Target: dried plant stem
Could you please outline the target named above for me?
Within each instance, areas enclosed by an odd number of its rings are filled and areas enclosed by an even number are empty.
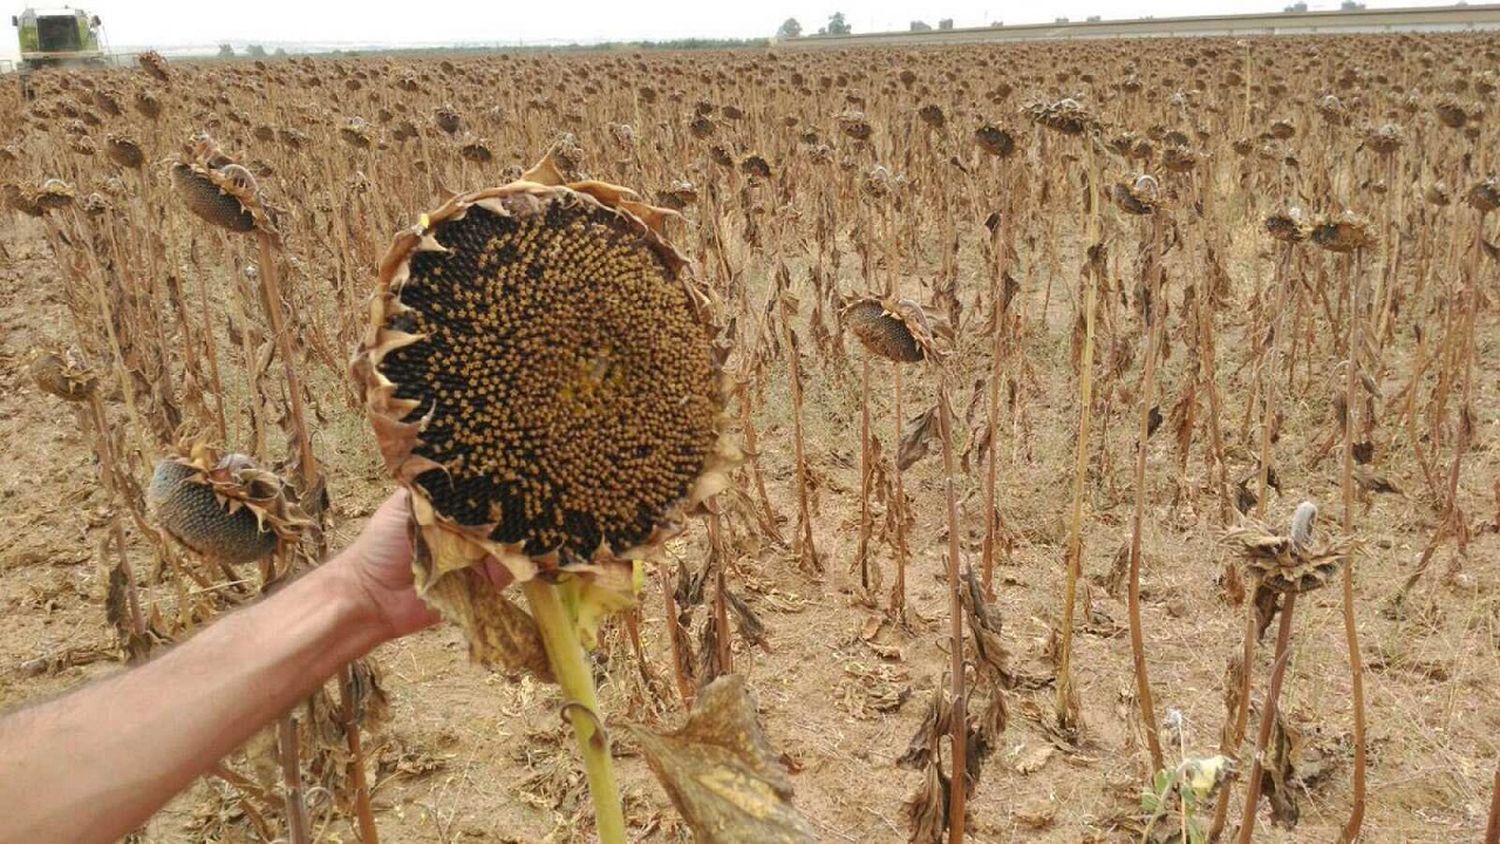
[[[1251,680],[1256,650],[1258,621],[1256,604],[1248,600],[1245,604],[1245,626],[1242,644],[1240,682],[1232,724],[1227,723],[1221,735],[1220,753],[1233,758],[1237,757],[1248,725],[1249,700],[1252,684]],[[1217,801],[1207,840],[1211,842],[1218,840],[1225,827],[1231,798],[1233,782],[1231,781],[1222,788]]]
[[[354,804],[360,839],[365,844],[375,844],[378,840],[378,833],[369,799],[369,789],[367,784],[360,730],[355,714],[355,702],[353,696],[354,679],[351,665],[344,665],[341,670],[339,680],[340,713],[347,749],[350,755],[348,769],[355,797]]]
[[[760,501],[759,521],[762,528],[776,543],[786,545],[777,525],[776,518],[759,464],[758,436],[751,413],[751,391],[749,385],[742,385],[738,392],[742,437],[747,455],[746,466],[752,478]]]
[[[694,688],[691,678],[684,675],[682,668],[685,662],[684,647],[678,621],[679,613],[675,598],[675,589],[670,576],[663,574],[663,594],[670,651],[672,658],[673,672],[681,700],[685,708],[691,707],[695,697]]]
[[[263,789],[243,776],[238,774],[221,762],[212,769],[211,773],[239,791],[238,805],[263,841],[272,841],[276,837],[270,826],[252,800],[251,795],[263,801],[268,799]]]
[[[1088,471],[1090,432],[1092,417],[1093,364],[1099,268],[1094,253],[1100,237],[1099,174],[1092,139],[1084,140],[1087,155],[1090,198],[1085,237],[1088,258],[1086,266],[1085,336],[1080,363],[1079,384],[1079,422],[1067,551],[1062,624],[1056,679],[1055,716],[1059,727],[1070,733],[1077,729],[1076,695],[1071,674],[1071,656],[1077,588],[1082,568],[1082,544],[1083,504]]]
[[[867,591],[871,588],[869,550],[872,527],[870,503],[873,474],[870,423],[870,357],[867,353],[863,358],[861,370],[861,462],[860,525],[856,559],[862,589]]]
[[[1476,242],[1465,273],[1464,286],[1449,306],[1450,318],[1456,313],[1457,326],[1448,332],[1451,336],[1445,339],[1445,345],[1456,346],[1455,351],[1439,350],[1438,356],[1444,363],[1434,404],[1440,407],[1446,404],[1444,376],[1452,369],[1452,379],[1459,379],[1461,404],[1459,422],[1443,496],[1444,511],[1432,538],[1424,549],[1416,568],[1403,584],[1397,596],[1397,601],[1402,602],[1410,591],[1425,574],[1438,550],[1449,535],[1453,535],[1464,554],[1465,532],[1458,522],[1463,517],[1458,507],[1458,494],[1463,462],[1471,444],[1472,432],[1471,418],[1475,323],[1477,316],[1478,251],[1481,245]],[[1485,216],[1481,215],[1476,231],[1476,241],[1483,237]],[[1438,425],[1434,423],[1433,440],[1438,441]]]
[[[213,331],[212,310],[207,286],[206,273],[195,272],[202,320],[202,334],[201,338],[209,365],[209,374],[212,382],[209,387],[215,397],[216,428],[221,438],[227,440],[227,418],[222,377],[218,359],[217,344]],[[185,330],[190,323],[185,312],[181,316],[182,325]]]
[[[1352,551],[1341,572],[1344,629],[1351,676],[1351,704],[1353,711],[1353,733],[1354,753],[1351,812],[1340,840],[1347,843],[1357,840],[1362,824],[1366,802],[1366,754],[1363,673],[1354,603],[1353,578],[1356,557]],[[1345,410],[1343,422],[1343,456],[1341,486],[1343,510],[1343,533],[1352,537],[1355,499],[1353,477],[1353,448],[1358,402],[1357,388],[1362,346],[1361,327],[1363,320],[1360,297],[1363,250],[1354,254],[1352,273],[1348,275],[1349,297],[1347,360],[1345,375]]]
[[[951,697],[951,757],[952,761],[949,818],[949,844],[963,844],[965,828],[965,802],[968,785],[966,760],[967,738],[967,720],[965,698],[963,611],[960,595],[960,554],[958,500],[955,480],[956,472],[952,441],[952,424],[946,372],[941,377],[938,400],[939,414],[939,433],[942,441],[948,526],[948,558],[947,573],[950,603]]]
[[[1131,646],[1139,709],[1151,759],[1152,771],[1161,771],[1165,766],[1156,721],[1146,658],[1140,610],[1140,574],[1142,559],[1142,533],[1146,500],[1146,467],[1157,363],[1165,319],[1161,286],[1160,250],[1163,228],[1159,212],[1152,216],[1145,277],[1148,304],[1147,317],[1149,321],[1147,350],[1142,374],[1136,463],[1134,469],[1134,502],[1129,562],[1128,607]]]
[[[1002,310],[1001,304],[1005,296],[1005,270],[1010,248],[1010,214],[1007,210],[1002,215],[996,238],[994,279],[991,286],[992,330],[992,351],[991,370],[988,385],[987,431],[990,445],[987,450],[983,493],[984,497],[985,531],[982,547],[982,586],[987,600],[994,600],[993,581],[994,552],[1000,526],[997,517],[997,475],[998,451],[997,434],[1000,416],[1000,385],[1003,377],[1006,341],[1008,334],[1008,309]]]
[[[100,468],[100,477],[106,493],[111,511],[111,526],[118,556],[118,564],[125,581],[125,589],[132,633],[140,637],[145,637],[147,627],[141,607],[133,569],[128,557],[126,540],[122,520],[118,507],[125,506],[115,473],[121,470],[117,462],[102,401],[97,391],[89,395],[89,412],[94,428],[94,437]],[[132,653],[127,642],[127,657]]]
[[[601,844],[626,844],[625,825],[619,789],[613,767],[608,738],[604,730],[592,676],[585,653],[554,586],[532,578],[521,585],[542,636],[548,658],[564,696],[564,716],[572,724],[583,761],[596,816],[596,827]]]
[[[715,587],[713,609],[713,623],[716,629],[715,645],[718,650],[717,664],[721,673],[731,673],[733,668],[730,631],[725,594],[726,590],[725,556],[722,541],[722,525],[719,513],[712,509],[708,516],[708,528],[715,580]]]
[[[799,506],[796,545],[797,554],[801,565],[811,571],[822,572],[822,564],[817,552],[813,531],[813,515],[811,511],[809,474],[806,457],[803,420],[803,383],[800,359],[800,348],[795,334],[789,325],[784,324],[787,343],[787,355],[792,403],[795,468]]]
[[[296,367],[295,349],[283,318],[282,309],[284,304],[270,236],[264,232],[258,232],[259,263],[262,303],[281,359],[289,397],[289,410],[292,429],[297,440],[299,474],[304,483],[303,494],[314,491],[318,478],[318,467],[312,449],[300,379]],[[317,502],[306,502],[308,507]]]
[[[906,567],[907,561],[905,523],[907,509],[902,470],[892,448],[892,467],[894,478],[894,497],[887,509],[894,514],[894,552],[896,560],[896,576],[891,595],[890,608],[892,615],[902,622],[906,617]],[[892,362],[895,428],[893,443],[899,443],[901,438],[903,381],[900,363]]]
[[[278,745],[284,785],[286,792],[284,796],[288,833],[290,844],[310,844],[311,840],[299,760],[300,756],[296,722],[289,712],[278,721]]]
[[[1500,768],[1497,768],[1493,779],[1491,801],[1486,829],[1483,840],[1484,844],[1500,844]]]
[[[1254,830],[1257,807],[1261,791],[1261,779],[1263,768],[1262,756],[1265,751],[1276,720],[1279,697],[1289,656],[1289,643],[1297,593],[1288,591],[1283,594],[1273,666],[1263,707],[1250,771],[1247,781],[1247,793],[1239,831],[1237,838],[1238,844],[1250,844]]]

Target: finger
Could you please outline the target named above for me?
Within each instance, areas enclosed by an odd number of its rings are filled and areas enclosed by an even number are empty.
[[[387,520],[392,519],[405,520],[410,516],[410,492],[402,486],[386,498],[377,509],[371,520]]]

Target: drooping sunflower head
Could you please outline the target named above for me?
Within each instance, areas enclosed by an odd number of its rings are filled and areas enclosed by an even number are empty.
[[[674,531],[682,515],[715,491],[733,451],[722,435],[724,386],[711,301],[693,279],[685,260],[662,236],[667,212],[638,203],[629,190],[596,182],[561,183],[558,164],[549,158],[513,183],[454,197],[399,236],[382,262],[367,330],[353,365],[388,468],[413,493],[413,510],[432,568],[418,573],[420,585],[493,556],[520,581],[564,569],[590,573],[633,558]]]
[[[238,233],[261,231],[274,234],[274,223],[267,207],[262,201],[256,180],[250,171],[224,154],[207,135],[199,135],[187,149],[185,154],[172,164],[171,174],[174,187],[188,208],[199,217],[221,228]]]
[[[87,400],[96,392],[98,385],[97,376],[75,348],[60,352],[45,351],[35,354],[29,365],[29,372],[37,386],[50,395],[72,402],[81,402]]]
[[[1321,216],[1313,221],[1311,231],[1311,238],[1314,243],[1330,252],[1347,253],[1370,246],[1374,243],[1376,238],[1373,225],[1365,218],[1353,212],[1347,210],[1339,214],[1330,214]]]
[[[234,453],[221,455],[204,443],[184,443],[175,454],[157,462],[147,494],[157,524],[186,546],[206,557],[231,565],[264,560],[281,548],[296,544],[308,522],[285,481],[275,473],[260,467],[248,456]]]
[[[1150,215],[1155,213],[1160,203],[1160,187],[1158,182],[1153,176],[1143,174],[1128,182],[1120,182],[1113,185],[1112,193],[1117,206],[1127,213],[1135,215]]]
[[[1305,241],[1311,235],[1312,225],[1304,219],[1301,209],[1297,207],[1291,207],[1286,210],[1276,212],[1266,217],[1264,224],[1266,230],[1273,238],[1288,243],[1297,243]]]
[[[903,298],[893,302],[883,302],[876,298],[869,297],[855,300],[843,310],[843,319],[850,330],[868,351],[880,357],[899,363],[919,362],[937,353],[932,326],[920,305],[911,299]]]

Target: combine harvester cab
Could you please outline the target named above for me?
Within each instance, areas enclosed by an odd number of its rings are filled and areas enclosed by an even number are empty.
[[[40,10],[29,8],[11,19],[18,31],[20,59],[17,69],[23,93],[30,97],[28,81],[39,70],[50,67],[101,66],[107,64],[107,57],[102,47],[102,25],[99,18],[79,9]]]

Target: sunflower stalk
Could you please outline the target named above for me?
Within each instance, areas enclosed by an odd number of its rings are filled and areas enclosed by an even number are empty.
[[[1140,607],[1140,575],[1142,563],[1142,535],[1146,497],[1146,469],[1157,364],[1165,323],[1164,292],[1162,286],[1161,248],[1163,236],[1163,224],[1160,210],[1151,215],[1144,274],[1147,304],[1144,313],[1148,321],[1148,340],[1140,391],[1140,418],[1134,476],[1134,498],[1129,556],[1128,608],[1131,646],[1139,709],[1154,771],[1163,770],[1165,766],[1156,721],[1145,650]]]
[[[1358,839],[1366,806],[1365,701],[1362,664],[1353,591],[1354,559],[1352,554],[1341,572],[1343,622],[1351,677],[1351,705],[1353,712],[1353,732],[1354,754],[1352,777],[1353,794],[1349,818],[1341,834],[1340,842],[1352,842]],[[1363,249],[1352,255],[1352,272],[1346,272],[1350,301],[1345,382],[1345,402],[1343,424],[1343,453],[1341,481],[1343,531],[1347,535],[1353,535],[1354,505],[1354,434],[1359,397],[1357,391],[1361,373],[1363,311],[1360,296]]]
[[[626,844],[625,825],[619,788],[613,767],[608,738],[602,723],[592,674],[575,626],[558,594],[557,588],[536,578],[522,582],[522,588],[540,632],[550,665],[564,695],[563,716],[571,723],[584,765],[596,816],[596,827],[601,844]]]
[[[951,692],[949,705],[951,714],[951,783],[949,813],[949,844],[963,844],[966,818],[965,802],[968,786],[966,758],[968,727],[965,702],[965,687],[963,611],[960,595],[960,554],[958,500],[955,478],[957,474],[953,451],[951,410],[949,406],[948,374],[941,371],[938,400],[939,416],[939,431],[942,442],[945,479],[944,483],[948,526],[948,551],[947,572],[950,607]]]
[[[1263,758],[1273,728],[1276,722],[1279,698],[1289,657],[1289,645],[1297,593],[1295,590],[1286,590],[1283,594],[1273,665],[1257,735],[1250,772],[1247,781],[1247,792],[1237,840],[1238,844],[1248,844],[1252,841],[1261,789]]]
[[[1079,706],[1071,672],[1071,655],[1078,579],[1081,575],[1083,548],[1083,507],[1089,462],[1096,310],[1100,269],[1097,250],[1101,249],[1099,171],[1091,137],[1086,136],[1083,142],[1086,151],[1089,205],[1086,215],[1085,242],[1088,257],[1085,272],[1085,335],[1079,367],[1079,424],[1066,561],[1062,625],[1056,676],[1055,716],[1058,727],[1068,734],[1075,734],[1080,726]]]

